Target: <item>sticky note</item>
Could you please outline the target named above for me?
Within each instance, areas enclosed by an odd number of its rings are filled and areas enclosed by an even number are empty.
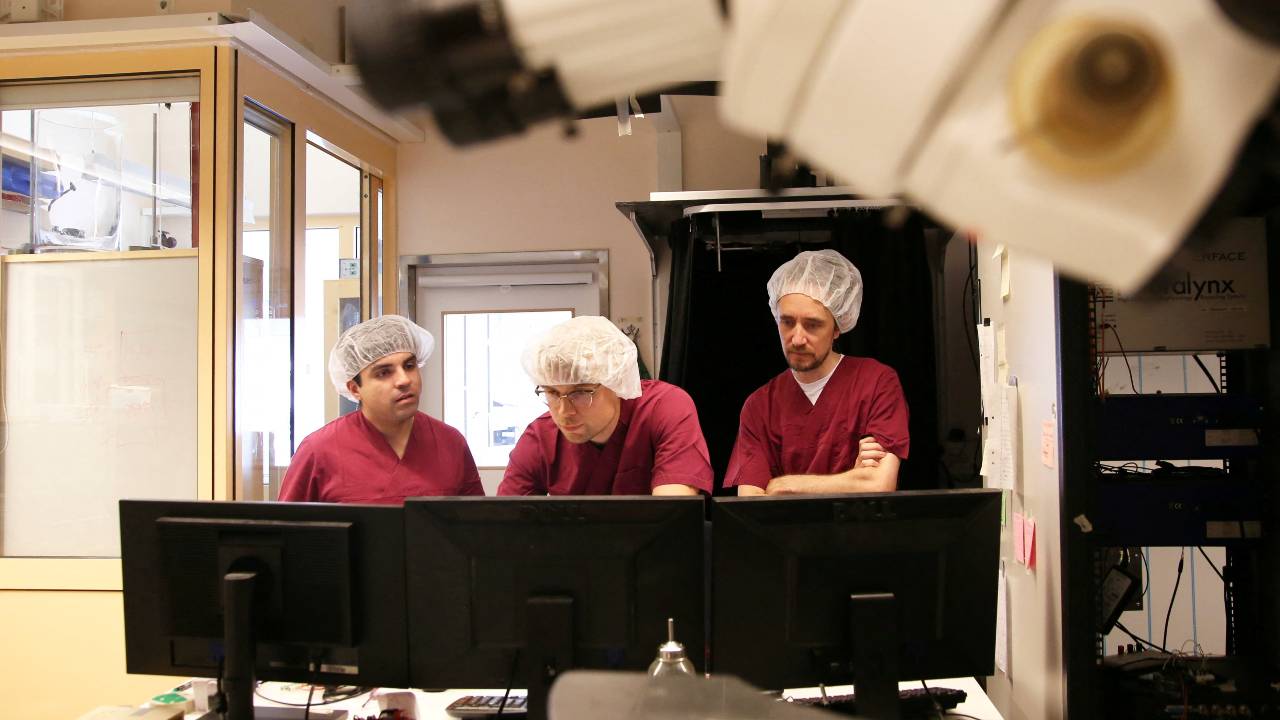
[[[1035,569],[1035,520],[1027,517],[1024,521],[1024,535],[1023,548],[1025,564],[1030,569]]]

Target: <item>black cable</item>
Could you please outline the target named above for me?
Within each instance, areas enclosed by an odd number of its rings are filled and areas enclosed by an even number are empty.
[[[976,245],[971,239],[967,238],[968,246],[968,272],[961,292],[962,312],[965,316],[965,337],[976,378],[981,383],[980,353],[975,343],[978,324],[980,320],[980,293],[978,285],[978,263]],[[979,475],[982,463],[983,444],[981,435],[988,409],[983,406],[983,399],[980,392],[978,399],[981,420],[971,462],[972,472],[971,478],[980,480]]]
[[[501,716],[504,710],[510,694],[514,681],[520,655],[520,648],[517,648],[513,654],[512,664],[509,672],[505,690],[495,716]]]
[[[976,374],[981,375],[979,354],[969,330],[971,325],[974,329],[976,333],[976,322],[973,317],[977,313],[970,313],[968,309],[973,302],[972,295],[969,290],[972,285],[974,266],[971,261],[970,271],[961,290],[962,314],[966,315],[965,332],[966,341]]]
[[[1139,556],[1141,557],[1145,574],[1145,578],[1146,582],[1142,591],[1144,602],[1147,598],[1147,594],[1151,586],[1151,574],[1149,558],[1148,558],[1144,550],[1139,549]]]
[[[1106,322],[1105,327],[1111,330],[1115,338],[1121,354],[1125,362],[1129,377],[1132,390],[1134,394],[1139,394],[1134,378],[1132,368],[1129,359],[1114,325]]]
[[[319,662],[314,659],[311,662],[312,675],[308,693],[307,701],[305,706],[303,720],[309,720],[309,713],[312,706],[313,695],[318,677],[319,669]]]
[[[1211,568],[1219,578],[1221,580],[1225,583],[1225,579],[1221,571],[1220,571],[1209,557],[1203,547],[1197,545],[1197,550],[1199,551]]]
[[[921,679],[920,681],[926,695],[933,707],[939,718],[944,717],[944,710],[933,695],[925,680]]]
[[[322,694],[322,700],[326,703],[333,703],[342,702],[371,692],[375,688],[356,686],[324,686],[325,688]]]
[[[944,710],[933,694],[931,689],[924,680],[920,680],[922,686],[928,698],[933,705],[938,717],[942,719],[954,717],[969,718],[972,720],[982,720],[973,716],[951,710]]]
[[[216,684],[216,691],[213,699],[210,705],[212,710],[220,717],[225,719],[228,705],[222,684],[224,672],[224,657],[219,657]]]
[[[1209,380],[1213,387],[1216,393],[1221,394],[1222,391],[1212,374],[1197,354],[1193,354],[1192,356],[1194,360]]]
[[[350,694],[339,697],[333,697],[326,700],[311,703],[311,707],[318,707],[340,703],[368,693],[373,692],[373,688],[362,688],[360,692]],[[264,694],[259,690],[255,689],[254,693],[257,697],[282,706],[291,707],[306,707],[306,703],[296,703],[279,700],[268,696]]]
[[[1161,646],[1157,645],[1138,636],[1120,622],[1116,622],[1115,627],[1123,632],[1140,645],[1144,645],[1158,651],[1168,653],[1168,650]]]
[[[1138,571],[1143,572],[1145,581],[1143,589],[1138,593],[1145,598],[1150,586],[1150,571],[1148,562],[1142,550],[1139,547],[1136,552],[1143,566]],[[1124,560],[1126,567],[1133,563],[1127,547],[1124,550]]]
[[[1185,548],[1181,550],[1174,586],[1165,618],[1161,645],[1167,646],[1167,634],[1172,610],[1180,585],[1180,579],[1184,570]]]

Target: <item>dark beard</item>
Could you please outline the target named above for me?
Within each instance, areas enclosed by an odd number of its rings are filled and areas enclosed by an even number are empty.
[[[827,357],[827,353],[819,357],[815,354],[809,356],[811,360],[806,360],[804,356],[797,356],[789,353],[787,356],[789,367],[793,370],[799,372],[806,372],[814,370],[820,367]]]

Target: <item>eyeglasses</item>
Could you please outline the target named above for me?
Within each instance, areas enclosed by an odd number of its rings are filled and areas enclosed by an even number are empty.
[[[559,409],[563,408],[562,400],[568,400],[575,410],[582,411],[590,407],[596,393],[601,385],[597,385],[590,389],[581,389],[562,394],[552,389],[535,388],[534,393],[549,407]]]

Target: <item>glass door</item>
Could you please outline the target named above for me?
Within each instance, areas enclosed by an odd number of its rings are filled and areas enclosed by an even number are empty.
[[[272,499],[292,455],[292,354],[294,327],[292,293],[292,176],[293,124],[256,105],[246,102],[242,124],[241,189],[237,261],[235,382],[236,498],[248,500]]]

